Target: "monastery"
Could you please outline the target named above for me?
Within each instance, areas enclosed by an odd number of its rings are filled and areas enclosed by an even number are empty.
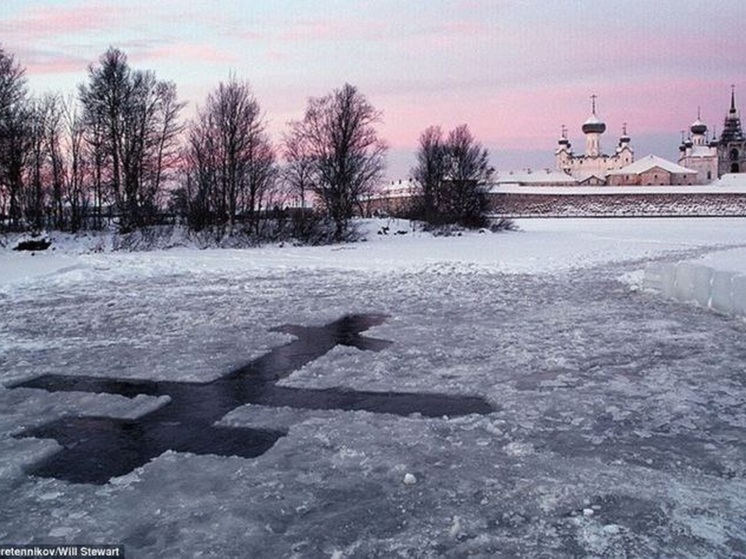
[[[679,160],[675,163],[653,155],[636,161],[625,123],[614,154],[604,154],[601,148],[601,137],[606,130],[606,124],[598,117],[596,109],[596,95],[592,96],[591,116],[581,126],[585,139],[585,151],[581,154],[575,154],[567,137],[567,130],[564,126],[555,153],[555,169],[572,177],[576,185],[643,186],[696,185],[710,184],[725,174],[746,172],[746,138],[743,133],[739,115],[735,102],[735,91],[732,87],[730,109],[726,115],[723,130],[719,138],[714,136],[708,140],[708,129],[699,115],[689,128],[689,134],[686,138],[682,137]]]
[[[704,215],[746,215],[746,143],[735,98],[735,87],[732,86],[729,106],[720,135],[710,134],[698,111],[696,119],[682,136],[677,163],[655,155],[636,158],[630,137],[625,123],[612,153],[603,153],[602,138],[608,127],[597,112],[597,96],[591,96],[591,114],[581,126],[585,139],[584,152],[575,154],[568,138],[567,128],[563,125],[555,154],[555,169],[497,173],[485,187],[491,212],[495,215],[513,217],[517,216]],[[379,211],[391,215],[404,215],[418,195],[417,185],[410,179],[405,181],[394,181],[367,202],[368,213]]]

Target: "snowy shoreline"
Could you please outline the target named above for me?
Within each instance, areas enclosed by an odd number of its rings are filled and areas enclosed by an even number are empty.
[[[112,251],[111,237],[93,235],[79,237],[55,234],[52,250],[32,254],[12,251],[10,245],[0,250],[0,286],[54,276],[60,281],[66,275],[71,279],[103,269],[119,274],[137,271],[145,274],[190,271],[197,273],[223,269],[248,270],[259,268],[351,269],[395,272],[416,270],[434,266],[457,266],[511,273],[552,273],[620,261],[670,257],[676,260],[677,254],[700,250],[709,254],[723,249],[721,257],[707,256],[718,269],[746,270],[746,252],[725,250],[746,244],[746,218],[689,218],[680,220],[671,218],[553,218],[516,220],[520,231],[497,233],[464,232],[461,236],[439,237],[414,229],[409,222],[398,220],[365,220],[362,225],[367,234],[365,242],[315,247],[305,246],[268,245],[243,249],[200,249],[182,239],[184,245],[173,244],[172,248],[135,252]],[[391,233],[387,235],[377,234],[385,225]]]

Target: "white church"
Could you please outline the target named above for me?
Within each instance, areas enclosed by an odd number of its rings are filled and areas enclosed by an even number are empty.
[[[601,137],[606,130],[606,124],[597,115],[595,94],[592,98],[591,114],[581,127],[585,140],[585,151],[581,154],[574,153],[564,125],[555,154],[556,171],[571,177],[576,185],[643,186],[694,185],[710,184],[726,174],[746,173],[746,142],[735,101],[735,88],[732,86],[730,108],[725,118],[723,129],[719,137],[714,134],[709,138],[707,125],[703,123],[699,114],[689,128],[689,134],[682,138],[678,162],[668,161],[653,154],[636,161],[625,124],[613,154],[604,154],[601,147]]]
[[[567,137],[567,128],[563,125],[558,147],[555,153],[556,170],[563,172],[575,178],[577,184],[586,185],[599,185],[606,184],[606,176],[611,171],[621,169],[634,162],[634,153],[630,145],[630,138],[627,134],[625,125],[614,154],[608,155],[603,153],[601,147],[601,136],[606,130],[606,125],[598,116],[596,112],[596,96],[592,95],[592,114],[583,124],[581,129],[585,137],[585,152],[581,154],[575,154]]]
[[[654,155],[650,155],[637,161],[625,125],[613,154],[604,154],[601,147],[601,137],[606,130],[606,124],[599,117],[596,110],[596,96],[592,95],[591,114],[581,127],[582,131],[585,136],[585,151],[581,154],[574,153],[567,137],[567,129],[563,126],[555,156],[556,170],[571,176],[577,185],[598,186],[604,185],[615,186],[657,186],[702,184],[713,181],[712,174],[708,180],[706,171],[700,175],[697,169],[689,167],[683,162],[675,163]]]

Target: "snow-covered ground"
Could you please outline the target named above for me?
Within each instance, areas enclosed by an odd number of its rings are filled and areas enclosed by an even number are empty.
[[[155,252],[85,252],[78,247],[106,248],[99,240],[56,239],[54,253],[0,252],[0,543],[122,543],[130,557],[746,557],[746,386],[743,379],[746,322],[639,290],[646,262],[702,259],[721,269],[745,270],[746,219],[711,219],[523,220],[518,232],[433,238],[401,222],[368,222],[369,241],[332,247],[273,246],[242,250],[199,250],[188,246]],[[254,459],[169,452],[104,485],[77,484],[29,475],[25,470],[60,447],[53,441],[11,436],[67,415],[136,418],[168,403],[168,398],[8,388],[13,383],[44,374],[198,382],[214,380],[294,338],[270,328],[284,324],[323,325],[351,313],[385,313],[388,319],[365,334],[395,343],[377,353],[340,345],[280,382],[282,387],[481,396],[495,411],[458,417],[404,417],[367,411],[313,410],[244,404],[219,421],[224,426],[287,431],[270,450]]]
[[[710,254],[713,249],[746,246],[746,220],[738,218],[675,218],[570,219],[532,219],[518,220],[519,231],[505,234],[472,233],[442,238],[414,229],[409,222],[397,220],[370,220],[363,223],[367,241],[343,245],[304,247],[272,245],[249,250],[223,249],[198,250],[186,242],[168,250],[145,252],[111,252],[111,241],[86,236],[78,239],[59,234],[52,235],[54,250],[32,254],[0,249],[0,286],[33,281],[42,276],[53,282],[76,282],[85,278],[164,275],[193,272],[234,273],[268,270],[287,271],[297,269],[360,271],[402,273],[438,268],[511,273],[550,274],[616,262],[650,259],[665,255]]]

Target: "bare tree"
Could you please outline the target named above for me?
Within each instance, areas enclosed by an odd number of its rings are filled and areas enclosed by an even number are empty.
[[[47,95],[44,99],[48,106],[46,120],[45,141],[48,158],[49,177],[51,198],[48,219],[54,227],[61,230],[66,228],[67,216],[65,205],[65,197],[66,169],[64,163],[65,155],[63,151],[64,118],[65,108],[59,95]]]
[[[180,113],[186,103],[178,102],[175,83],[169,82],[157,82],[156,87],[156,97],[157,101],[156,112],[157,118],[154,129],[152,150],[154,154],[150,168],[150,188],[149,195],[154,200],[162,194],[164,184],[174,181],[179,161],[182,134],[186,127],[179,120]]]
[[[69,208],[69,226],[73,233],[86,226],[85,219],[86,211],[89,205],[89,194],[94,193],[96,184],[92,172],[93,166],[87,156],[85,137],[86,131],[84,122],[78,111],[74,99],[67,99],[63,105],[63,130],[62,135],[64,144],[61,150],[61,164],[63,171],[62,176],[64,183],[63,194],[64,202]]]
[[[29,156],[25,169],[27,176],[23,196],[23,212],[29,224],[36,230],[40,230],[44,228],[45,206],[47,195],[44,187],[46,182],[45,174],[48,157],[46,138],[47,121],[50,108],[49,99],[33,98],[29,103],[26,123],[28,128]]]
[[[419,146],[416,156],[417,164],[411,171],[412,178],[419,190],[418,195],[414,199],[415,208],[410,208],[416,216],[431,224],[435,224],[440,220],[441,194],[447,171],[447,149],[442,130],[439,126],[429,126],[421,135],[419,139]]]
[[[448,164],[447,187],[445,191],[445,199],[443,203],[446,214],[452,216],[458,224],[468,227],[483,227],[486,223],[485,213],[487,206],[485,190],[488,180],[493,172],[489,165],[489,156],[487,151],[473,136],[465,124],[456,128],[450,132],[447,140]]]
[[[45,94],[30,99],[27,105],[26,120],[29,150],[24,170],[23,213],[28,224],[38,230],[50,226],[60,229],[64,229],[64,211],[63,196],[64,170],[62,164],[62,148],[60,141],[62,116],[63,110],[59,96],[52,94]]]
[[[227,84],[221,83],[216,90],[209,94],[204,108],[198,111],[197,119],[190,125],[188,145],[185,155],[187,169],[185,180],[191,225],[197,229],[210,225],[227,225],[230,231],[238,218],[247,218],[254,232],[258,232],[260,214],[276,178],[275,154],[266,131],[266,125],[261,113],[259,104],[252,92],[248,83],[231,78]]]
[[[123,122],[130,85],[130,70],[125,54],[118,49],[110,48],[99,60],[98,66],[92,65],[88,67],[89,83],[79,85],[79,95],[83,110],[83,116],[86,127],[90,132],[89,143],[94,151],[94,158],[98,164],[97,173],[99,196],[99,203],[103,205],[103,191],[106,185],[116,203],[121,204],[122,196],[122,164]]]
[[[23,170],[30,146],[27,119],[25,71],[12,55],[8,54],[0,46],[0,197],[3,201],[1,206],[6,206],[10,227],[19,227],[22,216],[21,198],[23,187]]]
[[[84,108],[82,115],[76,115],[76,119],[79,120],[83,133],[83,142],[80,156],[82,161],[88,162],[90,169],[90,184],[89,189],[92,196],[94,215],[93,227],[100,230],[103,226],[103,212],[104,206],[111,198],[111,189],[106,177],[109,163],[111,158],[107,150],[106,125],[103,120],[91,118]]]
[[[444,141],[440,127],[430,127],[422,133],[417,154],[417,164],[412,170],[412,175],[419,189],[422,206],[419,210],[420,216],[430,225],[451,224],[458,224],[468,227],[480,227],[486,224],[486,202],[485,187],[491,175],[488,152],[473,136],[466,125],[461,125],[450,132]]]
[[[295,201],[303,209],[309,200],[308,196],[314,185],[314,171],[315,167],[311,149],[308,143],[308,139],[303,133],[301,121],[290,122],[291,131],[283,136],[283,157],[284,161],[283,178],[287,188],[288,196]]]
[[[386,145],[378,136],[374,125],[381,120],[381,113],[352,85],[346,84],[341,88],[321,98],[310,98],[304,119],[297,123],[292,123],[290,137],[306,146],[313,165],[312,189],[335,226],[334,239],[339,241],[345,239],[351,218],[362,197],[371,193],[376,185],[380,183],[385,166]]]
[[[89,82],[80,86],[79,95],[83,106],[85,123],[90,132],[89,142],[93,150],[97,168],[97,181],[99,189],[107,182],[120,213],[120,226],[125,230],[148,224],[153,217],[163,185],[168,162],[172,162],[177,137],[181,129],[178,120],[178,113],[184,105],[176,101],[175,86],[168,82],[159,82],[152,71],[131,70],[124,52],[111,47],[99,60],[98,65],[89,66]]]
[[[307,217],[310,199],[310,195],[313,191],[315,176],[314,170],[315,166],[308,140],[302,132],[302,122],[290,122],[290,131],[283,136],[283,155],[284,163],[282,175],[285,196],[295,207],[293,211],[294,235],[299,238],[305,238],[309,235],[308,226],[313,222]]]

